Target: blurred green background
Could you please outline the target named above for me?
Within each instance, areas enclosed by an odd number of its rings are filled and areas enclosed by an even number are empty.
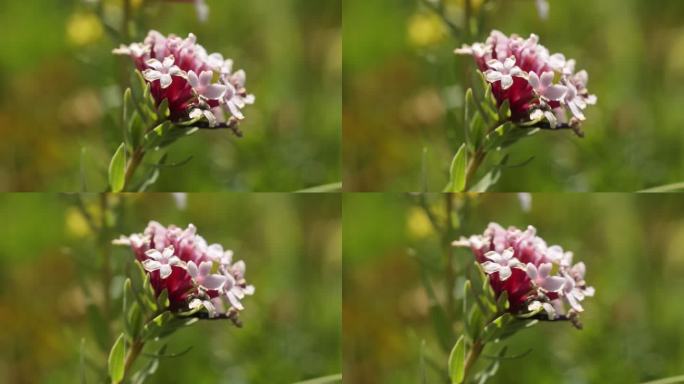
[[[570,1],[550,0],[550,18],[545,21],[538,16],[534,0],[488,0],[493,8],[485,13],[483,33],[475,39],[481,42],[491,29],[528,36],[531,32],[540,35],[540,42],[554,52],[559,52],[577,60],[578,69],[586,69],[590,75],[589,90],[598,96],[598,104],[587,109],[586,138],[580,139],[567,132],[544,132],[513,146],[510,165],[535,157],[532,163],[524,167],[506,170],[495,191],[633,191],[684,180],[684,114],[681,108],[684,98],[680,84],[684,79],[684,4],[679,0],[578,0]],[[417,0],[345,0],[343,4],[343,47],[343,150],[345,191],[419,191],[422,185],[421,167],[425,165],[429,191],[441,191],[446,184],[450,160],[463,140],[462,123],[463,77],[472,59],[453,55],[453,50],[464,42],[451,37],[438,18]],[[454,22],[462,20],[463,0],[444,0]],[[484,1],[471,0],[477,10]],[[423,162],[423,147],[428,151]]]
[[[181,226],[194,223],[207,242],[217,242],[235,251],[235,258],[246,260],[247,280],[256,287],[255,295],[244,299],[243,328],[239,329],[224,321],[200,322],[177,332],[167,339],[167,353],[177,353],[192,345],[191,351],[181,357],[164,359],[149,383],[287,383],[341,372],[341,232],[339,195],[234,194],[189,194],[184,210],[169,194],[155,194],[110,196],[108,203],[118,212],[118,224],[106,238],[143,231],[149,219]],[[84,338],[89,383],[102,382],[95,379],[89,363],[105,364],[108,353],[99,348],[86,312],[89,304],[102,305],[102,252],[98,250],[98,235],[92,233],[69,196],[38,194],[5,194],[0,196],[0,218],[9,225],[0,258],[0,383],[79,383],[79,349]],[[134,257],[127,247],[113,247],[111,258],[115,277],[112,282],[113,308],[120,309],[123,266]],[[83,204],[96,222],[100,220],[98,195],[85,195]],[[113,314],[112,333],[123,330],[120,317]]]
[[[684,293],[684,201],[679,195],[581,194],[533,194],[530,212],[523,211],[516,194],[470,195],[469,207],[462,216],[453,237],[482,233],[489,221],[520,227],[534,225],[549,245],[556,244],[574,252],[576,261],[583,260],[587,266],[587,282],[596,288],[596,296],[584,301],[583,330],[577,331],[569,323],[543,323],[517,334],[506,341],[509,356],[533,350],[524,358],[503,361],[499,373],[492,383],[634,383],[684,374],[684,302],[680,299]],[[442,247],[425,214],[406,194],[345,194],[343,201],[343,335],[343,370],[346,383],[446,383],[448,351],[441,349],[429,312],[430,302],[421,282],[421,270],[425,272],[442,302],[449,288],[445,286]],[[446,220],[444,195],[428,195],[426,204],[432,208],[437,221]],[[456,271],[471,262],[473,256],[467,249],[454,250]],[[456,196],[454,205],[463,213],[464,196]],[[454,288],[456,296],[461,295],[464,280],[459,278]],[[456,340],[445,340],[449,348]]]
[[[164,170],[153,191],[206,191],[229,190],[288,191],[340,181],[341,51],[341,0],[267,0],[233,1],[207,0],[211,15],[206,23],[199,22],[193,4],[150,0],[132,0],[139,23],[134,41],[142,40],[148,29],[185,36],[192,31],[208,52],[219,52],[235,60],[235,68],[246,69],[248,90],[256,96],[256,104],[245,109],[244,138],[238,139],[226,131],[202,132],[171,146],[168,162],[173,163],[192,157],[192,161],[182,167]],[[106,170],[110,159],[122,138],[121,122],[122,74],[134,70],[130,60],[113,56],[110,51],[120,44],[108,34],[108,28],[119,28],[122,0],[3,1],[0,7],[0,30],[3,36],[3,48],[0,52],[0,152],[0,191],[81,191],[80,169],[84,167],[89,192],[106,190]],[[106,27],[95,14],[91,4],[103,3]]]

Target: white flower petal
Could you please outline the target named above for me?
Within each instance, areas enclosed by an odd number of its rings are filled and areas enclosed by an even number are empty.
[[[490,251],[484,254],[484,256],[490,260],[497,263],[503,260],[502,255],[501,256],[498,252],[492,251]]]
[[[547,88],[546,89],[543,95],[544,96],[548,99],[550,100],[559,101],[563,99],[567,91],[567,87],[560,85],[552,85]]]
[[[485,77],[488,82],[493,83],[500,81],[503,75],[499,72],[494,70],[487,70],[485,73]]]
[[[226,91],[227,87],[219,84],[211,84],[206,87],[202,95],[208,99],[215,100],[221,99],[224,95]]]
[[[510,267],[506,266],[501,266],[498,271],[500,280],[503,281],[507,280],[512,275],[512,271]]]
[[[551,276],[547,278],[546,278],[542,284],[541,287],[550,292],[556,292],[562,289],[565,282],[565,279],[561,277],[555,276]]]
[[[160,84],[163,90],[167,88],[171,85],[172,81],[172,76],[168,74],[162,74],[159,80],[160,80]]]
[[[494,273],[500,270],[501,266],[501,265],[498,264],[490,261],[485,261],[487,262],[482,263],[482,267],[485,273],[490,274]]]
[[[211,272],[212,266],[212,262],[208,261],[203,261],[205,262],[201,262],[199,266],[199,274],[202,276],[206,276]]]
[[[500,71],[504,69],[504,64],[498,60],[494,59],[486,61],[487,66],[497,71]]]
[[[501,78],[501,85],[503,90],[509,89],[513,84],[513,79],[511,75],[503,75]]]
[[[159,269],[161,279],[165,279],[170,276],[172,272],[172,268],[170,265],[166,264],[162,264]]]
[[[152,272],[159,269],[162,265],[159,261],[155,260],[151,260],[147,259],[149,260],[144,260],[142,263],[144,269],[149,272]]]
[[[226,277],[221,275],[213,274],[214,275],[209,275],[205,277],[204,278],[201,285],[210,290],[216,290],[220,288],[225,282],[226,281]]]
[[[189,261],[187,264],[187,271],[193,279],[198,277],[199,275],[199,271],[197,266],[193,261]]]
[[[143,71],[143,77],[148,81],[152,82],[159,79],[162,75],[162,73],[156,70],[148,69],[147,69]]]
[[[537,74],[536,73],[531,71],[528,75],[528,81],[532,88],[536,90],[540,88],[540,80]]]

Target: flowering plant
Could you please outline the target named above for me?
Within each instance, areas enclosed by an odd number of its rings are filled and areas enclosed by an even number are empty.
[[[150,31],[143,42],[124,45],[114,50],[115,54],[129,56],[136,67],[130,88],[124,92],[124,141],[117,150],[110,163],[109,178],[111,190],[116,192],[129,189],[132,178],[146,153],[160,150],[182,137],[194,133],[199,129],[228,129],[240,137],[239,123],[245,118],[242,110],[246,105],[254,103],[255,97],[246,91],[246,71],[233,69],[233,61],[217,53],[209,53],[197,41],[193,33],[184,39],[174,35],[165,36],[156,31]],[[155,169],[135,190],[143,189],[156,179]],[[160,164],[166,160],[163,156]]]
[[[587,90],[588,74],[585,70],[575,72],[576,62],[559,53],[551,54],[548,49],[540,44],[538,36],[532,34],[527,40],[515,35],[508,36],[496,30],[483,42],[464,46],[456,50],[457,54],[473,56],[480,79],[476,80],[473,88],[466,91],[465,142],[459,149],[452,163],[450,181],[446,189],[450,191],[461,191],[468,190],[483,191],[496,182],[500,174],[500,170],[505,164],[505,160],[486,175],[477,185],[472,185],[475,174],[489,152],[506,148],[524,137],[532,135],[542,129],[551,130],[570,129],[579,136],[584,136],[580,125],[587,119],[583,110],[597,102],[597,97]]]
[[[225,319],[240,327],[239,314],[244,308],[241,301],[245,296],[254,294],[254,287],[247,284],[244,276],[246,266],[243,261],[233,262],[233,252],[225,249],[219,244],[209,244],[196,233],[196,229],[191,223],[185,230],[175,226],[165,227],[152,220],[143,232],[121,237],[112,243],[129,246],[135,255],[135,264],[139,273],[134,273],[124,282],[124,318],[125,332],[121,334],[110,351],[109,362],[109,374],[113,383],[119,383],[130,374],[133,363],[141,352],[146,343],[169,335],[179,328],[193,323],[200,319],[216,320]],[[150,370],[143,369],[132,376],[136,382],[142,382]]]
[[[564,251],[559,245],[547,246],[546,242],[536,235],[536,229],[530,226],[524,231],[514,227],[506,228],[491,222],[482,235],[475,235],[452,242],[454,246],[471,248],[475,259],[475,272],[471,274],[464,287],[465,296],[464,315],[464,335],[459,338],[451,353],[448,366],[453,383],[464,383],[473,372],[477,361],[487,344],[496,343],[539,321],[569,321],[580,330],[579,314],[584,310],[580,303],[586,297],[595,295],[593,287],[588,286],[585,280],[586,267],[583,262],[572,264],[573,252]],[[496,369],[486,369],[477,374],[476,380],[484,380],[495,373]],[[571,308],[566,311],[565,304]]]

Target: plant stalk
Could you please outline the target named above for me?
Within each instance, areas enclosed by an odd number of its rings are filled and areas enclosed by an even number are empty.
[[[463,383],[466,383],[469,376],[472,372],[474,367],[482,352],[484,348],[485,344],[480,341],[482,340],[475,339],[472,346],[466,357],[464,368],[464,376]]]
[[[456,278],[453,266],[453,248],[450,243],[453,239],[455,230],[452,216],[454,193],[445,193],[445,226],[443,235],[444,257],[447,301],[447,305],[446,307],[449,318],[450,320],[455,313],[454,289]]]
[[[129,374],[131,368],[139,355],[142,351],[145,344],[141,339],[135,339],[132,344],[130,349],[127,354],[125,359],[124,370],[124,380]]]
[[[467,167],[466,173],[465,188],[465,192],[471,187],[474,180],[474,176],[484,160],[486,156],[486,152],[485,152],[480,149],[477,149],[473,157],[470,161]]]
[[[137,148],[133,153],[128,163],[126,168],[124,182],[124,186],[123,191],[126,191],[135,172],[141,163],[144,157],[145,153],[141,148]]]

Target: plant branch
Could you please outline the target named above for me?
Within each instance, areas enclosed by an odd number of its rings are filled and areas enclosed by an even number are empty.
[[[131,369],[134,363],[142,351],[145,344],[141,339],[135,339],[132,344],[126,356],[124,366],[124,378],[129,375]]]
[[[473,156],[470,160],[466,170],[465,185],[466,192],[472,185],[477,171],[486,157],[486,152],[481,149],[475,151]]]
[[[126,167],[124,179],[124,186],[123,191],[126,191],[126,189],[129,185],[135,172],[141,163],[144,157],[145,153],[142,148],[137,148],[133,153]]]
[[[475,365],[481,354],[484,349],[485,344],[480,341],[482,340],[476,339],[473,343],[466,357],[464,366],[464,370],[463,383],[467,382],[469,376],[472,372]]]
[[[453,292],[455,285],[456,278],[453,266],[453,248],[451,245],[455,232],[452,213],[453,213],[453,207],[454,193],[447,193],[444,195],[445,203],[445,229],[442,235],[443,236],[442,240],[444,251],[444,262],[446,286],[447,302],[446,307],[449,318],[452,318],[455,312],[455,305]]]
[[[458,40],[460,39],[462,32],[460,27],[450,20],[446,12],[446,8],[442,0],[430,1],[432,0],[422,0],[423,4],[437,14],[441,19],[444,24],[448,27],[452,34],[454,38]]]
[[[223,123],[217,124],[213,126],[206,122],[199,122],[191,126],[191,128],[195,128],[208,130],[212,130],[227,129],[229,130],[238,137],[243,137],[243,133],[239,128],[239,122],[237,119],[231,118],[227,123]]]

